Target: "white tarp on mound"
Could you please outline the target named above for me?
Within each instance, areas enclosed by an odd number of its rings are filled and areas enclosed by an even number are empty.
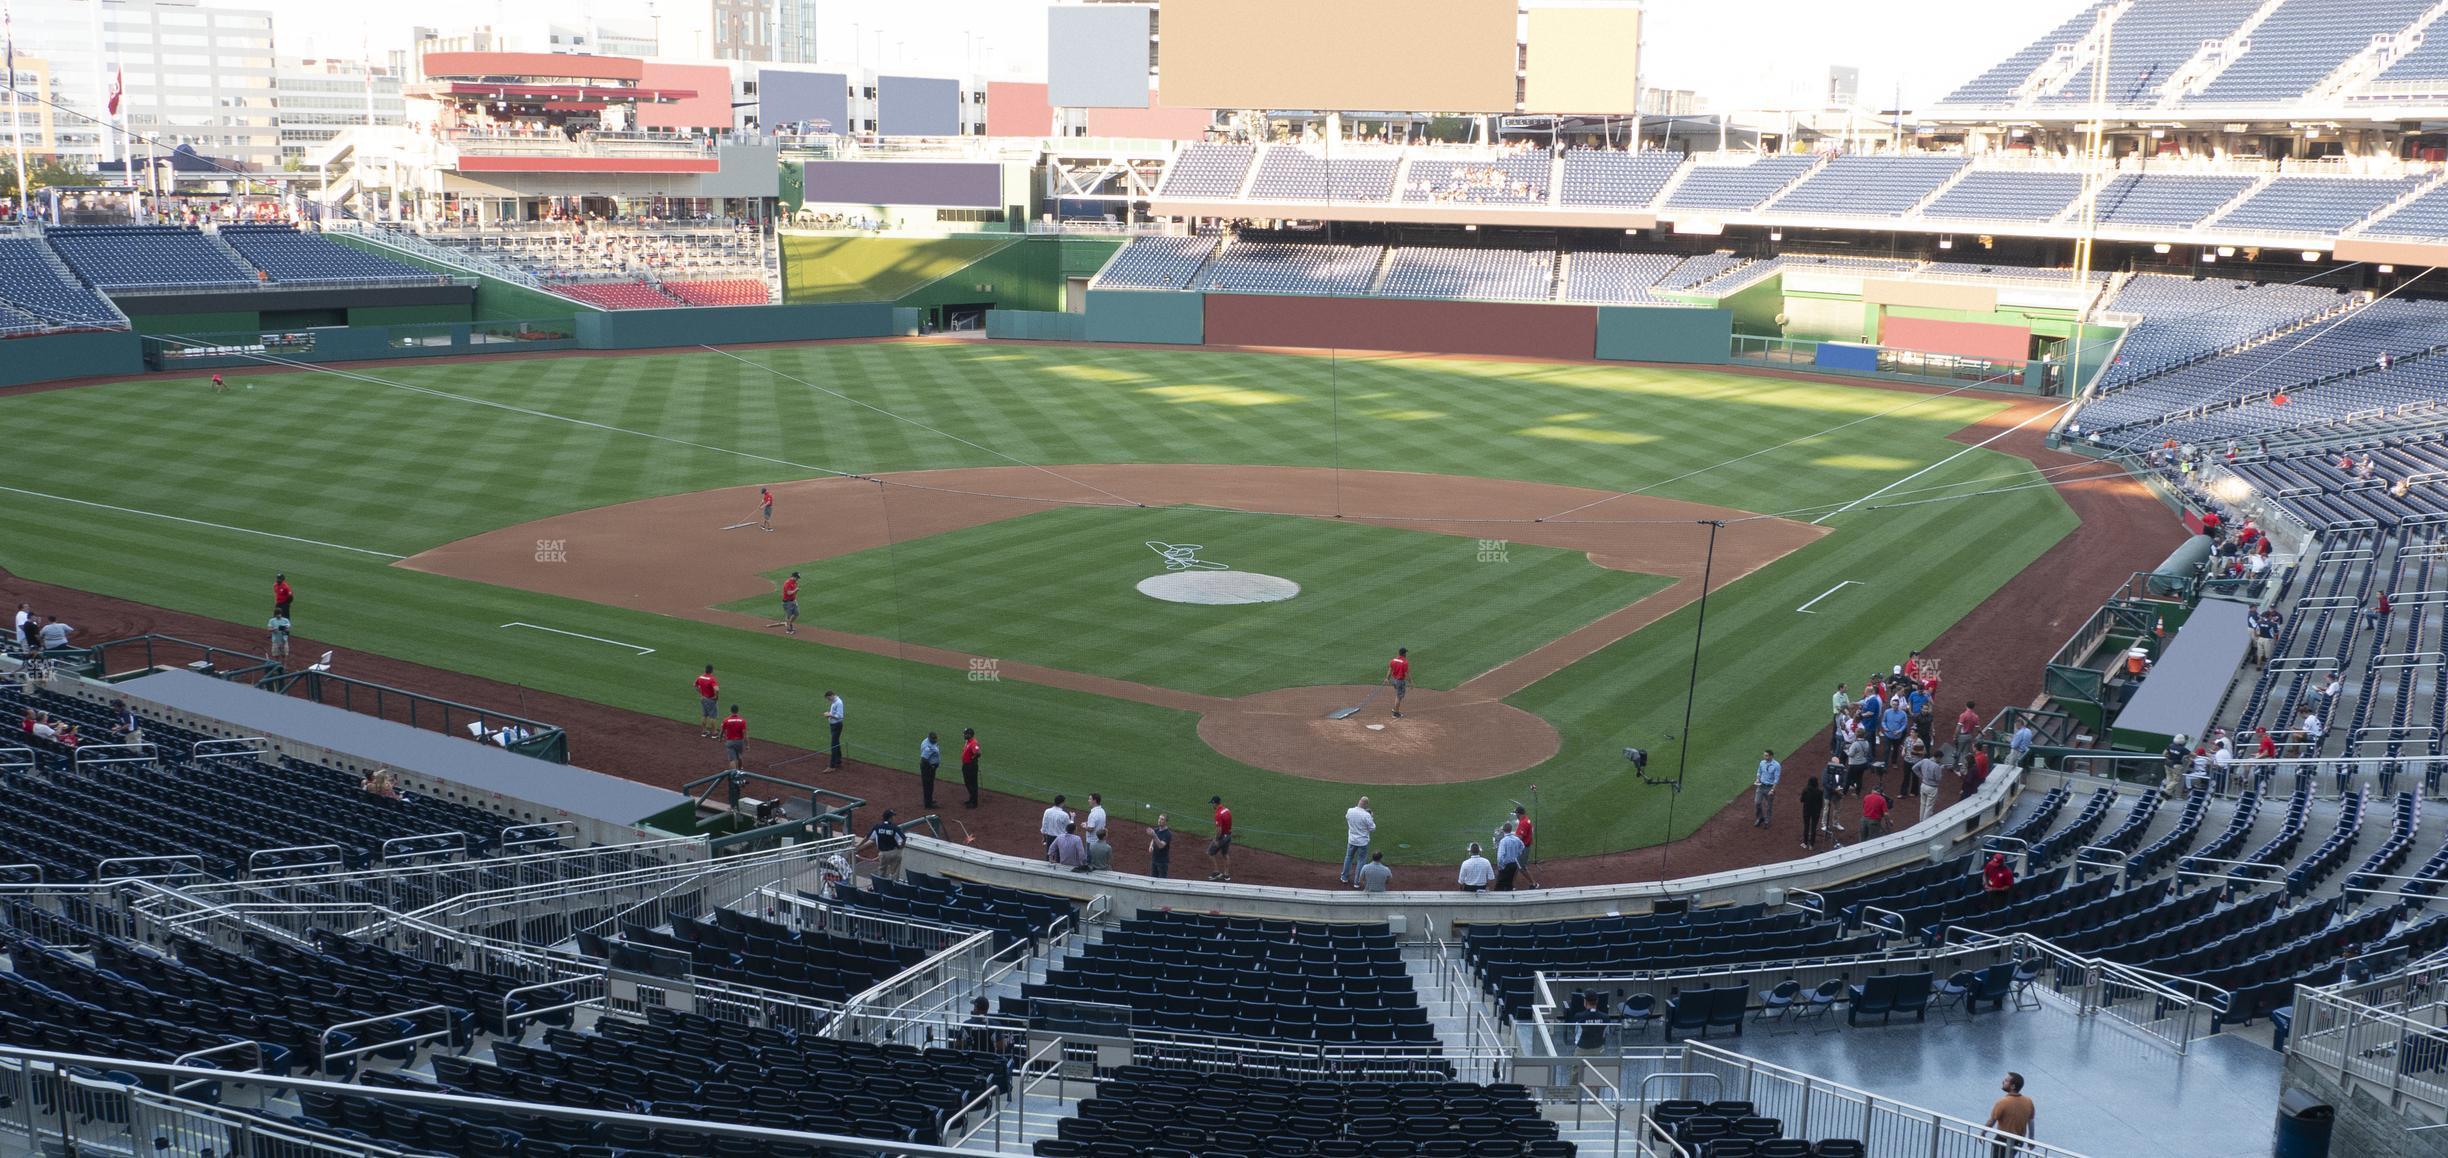
[[[1141,593],[1168,602],[1208,605],[1232,605],[1276,602],[1290,599],[1301,591],[1299,584],[1288,579],[1254,572],[1204,570],[1169,572],[1142,580],[1136,586]]]

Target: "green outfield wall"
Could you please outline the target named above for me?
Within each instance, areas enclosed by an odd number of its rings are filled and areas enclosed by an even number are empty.
[[[1204,343],[1204,295],[1192,292],[1166,291],[1088,290],[1086,334],[1089,341],[1196,345]]]
[[[1633,307],[1601,307],[1598,314],[1594,357],[1605,360],[1714,365],[1726,364],[1729,360],[1735,313],[1729,309],[1676,309]]]
[[[131,331],[51,334],[0,340],[0,387],[87,376],[140,374],[144,371],[142,338]]]

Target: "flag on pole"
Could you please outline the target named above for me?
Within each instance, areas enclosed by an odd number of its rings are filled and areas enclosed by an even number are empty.
[[[112,82],[106,101],[106,113],[114,118],[119,114],[124,90],[124,67],[114,69]]]

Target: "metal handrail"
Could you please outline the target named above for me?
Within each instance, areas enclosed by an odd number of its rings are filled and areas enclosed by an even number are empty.
[[[1016,1134],[1024,1140],[1027,1136],[1027,1096],[1050,1077],[1057,1085],[1056,1099],[1058,1104],[1067,1093],[1068,1076],[1061,1062],[1061,1052],[1066,1044],[1063,1037],[1055,1035],[1024,1057],[1020,1064],[1022,1081],[1015,1088],[1013,1097],[1017,1115]],[[1048,1065],[1033,1078],[1029,1077],[1030,1069],[1050,1054],[1054,1055],[1055,1064]]]
[[[557,989],[567,989],[580,982],[591,980],[600,988],[605,985],[605,977],[598,975],[590,978],[556,979],[512,988],[504,992],[499,1000],[501,1015],[497,1022],[503,1034],[515,1038],[520,1031],[513,1028],[513,1020],[528,1020],[602,1003],[603,999],[600,991],[596,997],[579,999],[551,1006],[528,1010],[513,1016],[511,1009],[513,1001],[522,995],[533,992]]]
[[[452,855],[465,857],[468,851],[465,832],[456,831],[441,832],[385,839],[381,846],[381,862],[387,865],[400,860],[420,859]],[[410,844],[414,842],[435,842],[435,847],[422,850],[394,852],[394,846]]]
[[[327,1073],[331,1061],[444,1037],[450,1034],[450,1016],[453,1011],[449,1006],[433,1004],[395,1013],[357,1019],[336,1024],[325,1029],[318,1036],[318,1065]],[[336,1052],[330,1050],[332,1035],[351,1028],[407,1020],[414,1024],[413,1019],[437,1012],[442,1015],[442,1028],[428,1033],[417,1034]]]
[[[173,1065],[187,1065],[225,1052],[245,1050],[253,1060],[241,1073],[257,1073],[263,1071],[263,1058],[261,1042],[251,1039],[244,1039],[194,1051],[175,1057]],[[174,1095],[194,1087],[211,1084],[208,1080],[199,1079],[174,1085],[170,1090]]]
[[[2102,845],[2087,845],[2078,849],[2074,861],[2077,866],[2090,867],[2115,872],[2120,886],[2124,883],[2127,866],[2132,854],[2125,850]],[[2089,859],[2088,853],[2113,857],[2113,860]]]
[[[17,770],[29,770],[37,767],[36,754],[32,748],[24,746],[0,746],[0,771]]]
[[[272,751],[271,741],[265,737],[248,736],[244,737],[212,738],[197,741],[191,746],[190,759],[200,759],[238,755],[262,755]],[[236,745],[252,745],[243,749]]]
[[[100,882],[208,877],[202,857],[196,854],[171,854],[159,856],[134,856],[106,858],[97,864],[95,879]],[[192,872],[160,873],[127,873],[116,876],[110,875],[110,866],[120,865],[174,864],[177,863],[193,864]]]
[[[567,838],[576,838],[579,834],[579,827],[575,821],[547,821],[513,825],[502,829],[496,848],[505,852],[510,849],[557,842]],[[512,833],[544,831],[553,835],[512,840]]]
[[[89,764],[150,763],[157,759],[155,746],[149,743],[129,744],[81,745],[74,750],[71,759],[75,768],[81,770]],[[126,752],[130,755],[97,755],[105,752]],[[143,755],[132,754],[139,752]]]
[[[345,849],[339,844],[327,843],[256,850],[249,854],[246,870],[250,877],[265,870],[261,862],[264,858],[284,853],[305,853],[329,850],[330,859],[272,866],[275,870],[312,869],[332,867],[341,867],[345,865]]]

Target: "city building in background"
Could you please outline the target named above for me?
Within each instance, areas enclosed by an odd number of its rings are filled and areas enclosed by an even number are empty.
[[[26,151],[91,166],[121,156],[132,134],[138,152],[186,146],[207,156],[250,167],[271,168],[278,165],[281,143],[276,107],[273,18],[267,10],[202,5],[191,0],[26,0],[14,6],[18,85],[29,99],[19,102]],[[118,128],[106,129],[113,89],[119,92]]]
[[[395,49],[384,63],[374,64],[362,59],[281,58],[275,73],[275,97],[282,161],[299,160],[346,129],[359,126],[396,126],[405,123],[402,90],[405,53]]]

